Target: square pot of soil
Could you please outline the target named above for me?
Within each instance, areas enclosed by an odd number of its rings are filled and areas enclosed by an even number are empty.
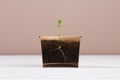
[[[39,36],[41,44],[42,56],[43,63],[43,67],[78,67],[79,59],[79,57],[80,43],[81,37],[79,36],[61,36],[60,38],[57,36]]]

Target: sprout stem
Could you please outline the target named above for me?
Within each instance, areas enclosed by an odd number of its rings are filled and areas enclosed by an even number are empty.
[[[58,37],[60,41],[60,35],[61,37],[60,32],[60,27],[58,27]]]

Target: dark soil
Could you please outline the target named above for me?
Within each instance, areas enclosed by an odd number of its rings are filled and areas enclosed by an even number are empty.
[[[42,48],[43,62],[44,63],[71,63],[78,64],[79,50],[79,48],[80,42],[72,41],[66,41],[52,40],[42,40],[41,42]],[[58,46],[61,45],[61,49],[58,49]],[[64,52],[64,56],[63,54]]]

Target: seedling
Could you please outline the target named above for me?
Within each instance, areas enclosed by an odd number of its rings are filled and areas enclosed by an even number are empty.
[[[60,35],[61,37],[60,33],[60,29],[62,21],[59,19],[58,20],[58,24],[57,25],[58,29],[58,33],[59,43],[60,41]],[[59,44],[58,48],[61,48],[61,45]]]
[[[58,28],[58,36],[59,42],[59,46],[52,51],[54,51],[59,50],[61,53],[63,57],[64,61],[65,62],[69,62],[68,59],[65,54],[63,50],[62,49],[62,45],[61,47],[60,40],[61,40],[60,37],[61,36],[60,33],[60,29],[62,21],[59,19],[58,22],[57,26]]]
[[[78,36],[79,37],[75,36],[76,37],[72,36],[74,37],[68,36],[61,36],[61,32],[60,31],[62,27],[61,28],[61,24],[64,22],[60,19],[58,19],[57,22],[56,26],[57,30],[57,36],[44,36],[40,37],[41,41],[42,54],[43,62],[43,66],[46,67],[78,67],[79,51],[80,41],[80,37]]]

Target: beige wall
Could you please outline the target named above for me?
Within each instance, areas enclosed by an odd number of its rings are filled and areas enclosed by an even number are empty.
[[[61,34],[64,35],[79,35],[77,36],[81,35],[83,36],[81,46],[81,53],[84,54],[120,54],[120,0],[0,0],[0,54],[40,54],[41,50],[40,49],[40,44],[38,36],[41,35],[57,35],[57,26],[56,28],[58,18],[61,18],[63,22],[61,29]]]

